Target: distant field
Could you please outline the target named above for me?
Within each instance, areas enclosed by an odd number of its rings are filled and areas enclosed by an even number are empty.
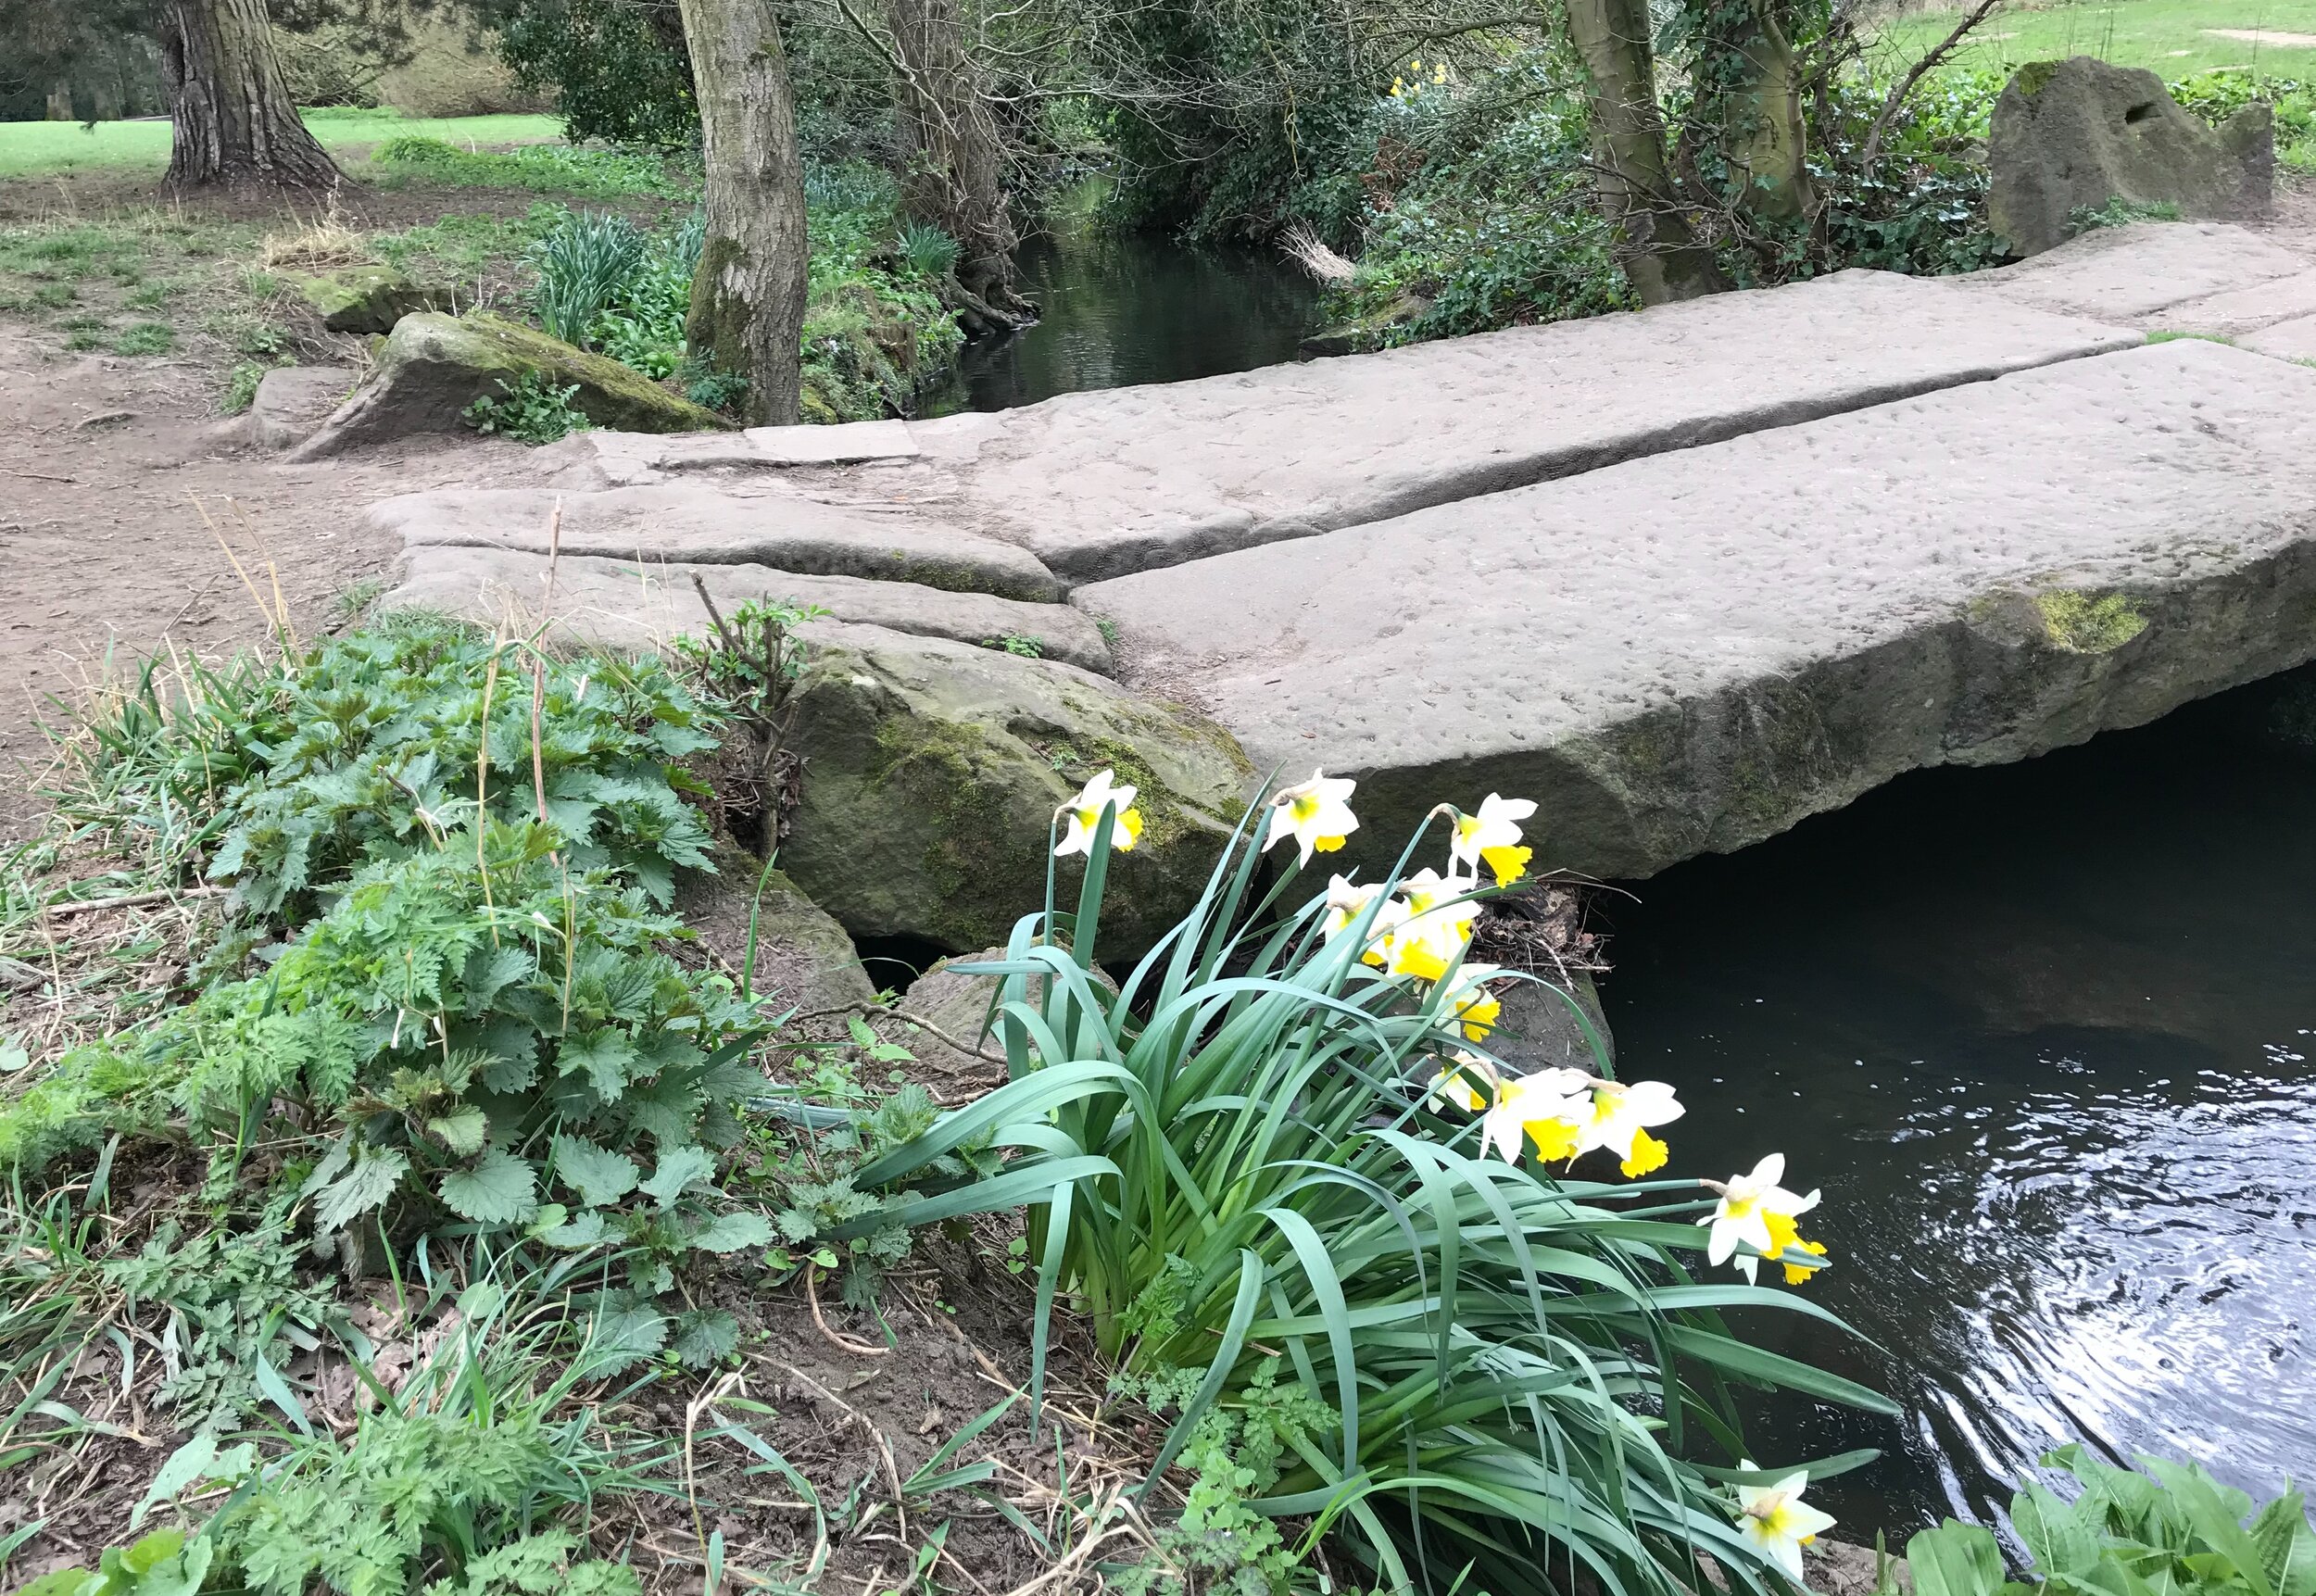
[[[149,169],[157,172],[167,167],[171,132],[167,120],[105,122],[85,132],[76,121],[0,122],[0,180],[31,178],[78,170]],[[498,145],[560,140],[561,124],[553,116],[505,115],[435,119],[406,119],[395,112],[333,109],[308,110],[305,119],[325,147],[334,150],[372,144],[401,134],[421,134],[459,145]]]
[[[2265,75],[2316,80],[2316,0],[2117,0],[2036,7],[2007,6],[1986,21],[1955,57],[1960,65],[1997,67],[2087,53],[2120,64],[2146,67],[2168,80],[2218,67],[2249,67]],[[1892,19],[1879,28],[1878,44],[1894,58],[1910,61],[1943,39],[1957,19],[1951,10],[1923,12]],[[2213,31],[2297,35],[2307,43],[2222,37]]]

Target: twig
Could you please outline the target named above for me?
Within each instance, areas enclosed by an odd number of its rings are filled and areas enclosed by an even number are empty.
[[[866,1433],[878,1450],[885,1466],[901,1531],[906,1534],[906,1520],[902,1489],[891,1447],[882,1432],[856,1409],[793,1364],[783,1362],[779,1365],[811,1392],[840,1410]]]
[[[1888,93],[1863,145],[1860,170],[1869,172],[1889,127],[1914,85],[1960,43],[1964,36],[1998,8],[2003,0],[1979,0],[1941,43],[1920,59]]]
[[[61,484],[77,484],[80,480],[74,477],[24,471],[14,468],[0,467],[0,472],[22,478]]]
[[[726,624],[699,573],[693,572],[690,579],[727,651],[736,657],[740,652],[739,644],[735,635]]]
[[[228,888],[220,885],[207,884],[183,888],[152,890],[103,899],[77,900],[48,904],[43,911],[45,915],[57,916],[118,908],[135,907],[174,901],[182,899],[212,897],[223,894]]]
[[[881,1015],[924,1030],[958,1051],[988,1062],[1002,1064],[1009,1062],[1005,1057],[982,1051],[976,1043],[965,1043],[932,1023],[918,1016],[901,1013],[872,1001],[854,1002],[804,1012],[792,1016],[791,1024],[846,1014]]]
[[[892,1349],[874,1345],[848,1336],[834,1329],[824,1315],[817,1291],[818,1264],[808,1263],[806,1269],[806,1292],[813,1322],[824,1338],[840,1350],[856,1356],[866,1357],[881,1357],[888,1354]]]

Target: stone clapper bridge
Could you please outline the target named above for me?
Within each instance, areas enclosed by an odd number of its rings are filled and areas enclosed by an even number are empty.
[[[1638,878],[1698,853],[1743,848],[1917,766],[2012,760],[2126,725],[2316,656],[2316,262],[2226,224],[2149,224],[2093,233],[2017,268],[1945,281],[1853,270],[1792,286],[1169,385],[1076,394],[999,414],[676,437],[592,432],[538,452],[531,485],[405,495],[370,512],[406,540],[409,577],[395,599],[492,619],[541,605],[551,505],[562,503],[555,618],[593,642],[636,646],[708,628],[695,572],[726,612],[750,596],[820,605],[794,737],[811,762],[782,869],[857,936],[907,935],[959,950],[988,946],[1040,899],[1051,806],[1103,764],[1141,785],[1152,846],[1118,862],[1118,938],[1146,942],[1196,894],[1221,836],[1264,773],[1355,776],[1364,830],[1331,865],[1384,869],[1433,801],[1473,807],[1491,789],[1539,800],[1537,866]]]

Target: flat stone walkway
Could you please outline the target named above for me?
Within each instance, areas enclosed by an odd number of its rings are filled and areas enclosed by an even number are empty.
[[[2024,758],[2316,655],[2316,373],[2292,358],[2316,349],[2316,262],[2222,224],[2165,224],[2096,232],[2018,268],[1941,282],[1855,271],[1786,288],[1191,383],[1072,396],[1001,414],[673,438],[589,433],[537,453],[546,484],[388,499],[371,513],[405,536],[410,577],[399,598],[490,616],[539,602],[552,508],[561,505],[557,612],[573,630],[625,644],[702,626],[695,574],[719,597],[790,597],[889,633],[1012,647],[1007,670],[1098,673],[1213,713],[1262,765],[1357,776],[1370,839],[1391,839],[1439,798],[1472,804],[1492,788],[1542,801],[1545,861],[1605,875],[1642,875],[1700,851],[1743,847],[1914,766]]]
[[[2316,646],[2316,371],[2188,339],[2103,356],[1296,542],[1078,588],[1072,602],[1115,626],[1129,674],[1191,699],[1231,729],[1261,767],[1355,774],[1379,837],[1393,838],[1440,798],[1469,807],[1492,789],[1538,799],[1551,862],[1606,876],[1641,876],[1695,853],[1746,846],[1913,767],[2012,760],[2157,716],[2189,699],[2304,661]]]

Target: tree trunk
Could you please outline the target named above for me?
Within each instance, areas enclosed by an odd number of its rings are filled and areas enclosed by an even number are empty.
[[[76,119],[69,85],[60,83],[51,88],[46,96],[44,119],[53,121],[68,121]]]
[[[898,121],[911,157],[903,180],[903,208],[910,216],[938,224],[959,243],[958,283],[975,304],[970,308],[1015,325],[1035,316],[1035,308],[1015,294],[1013,252],[1019,244],[1003,188],[1003,137],[982,90],[979,70],[967,47],[957,0],[890,0]]]
[[[742,413],[752,425],[790,425],[800,418],[799,338],[807,291],[806,213],[793,100],[776,21],[768,0],[680,0],[704,140],[707,237],[694,283],[686,335],[694,351],[705,355],[715,370],[744,378],[749,385]]]
[[[1731,200],[1749,214],[1767,219],[1797,220],[1809,214],[1814,192],[1806,163],[1806,132],[1800,96],[1799,71],[1791,41],[1768,0],[1743,7],[1743,37],[1711,43],[1706,48],[1720,59],[1701,62],[1701,77],[1723,80],[1716,97],[1719,126],[1711,132],[1728,176]]]
[[[172,186],[258,182],[306,189],[330,189],[341,180],[339,171],[300,119],[281,70],[263,0],[168,0],[164,12],[161,52],[170,94],[174,142],[166,181]]]
[[[1698,244],[1675,203],[1667,166],[1664,131],[1656,101],[1647,0],[1568,0],[1570,37],[1587,71],[1594,157],[1605,211],[1616,231],[1616,255],[1640,299],[1648,305],[1690,298],[1728,288],[1706,249]]]

